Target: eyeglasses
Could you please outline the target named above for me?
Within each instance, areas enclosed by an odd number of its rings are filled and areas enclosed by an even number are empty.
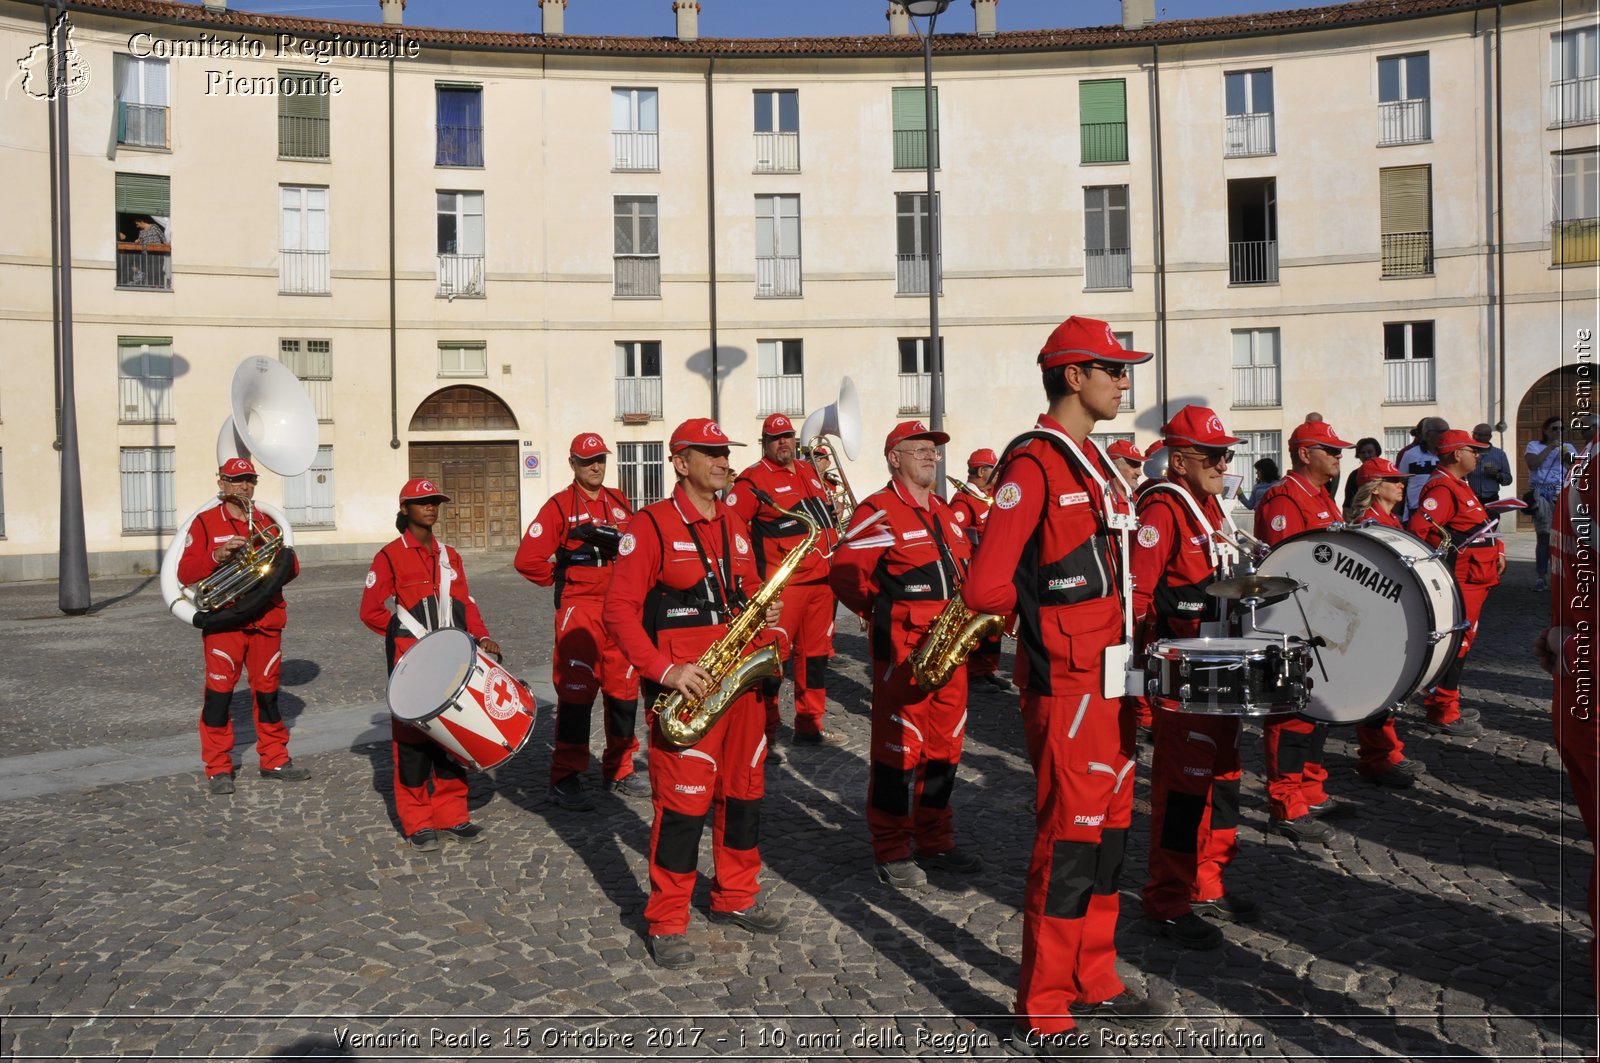
[[[589,466],[597,464],[606,464],[607,460],[607,456],[603,454],[598,456],[590,458],[586,458],[574,456],[570,459],[578,466]]]
[[[924,446],[912,448],[903,447],[897,448],[897,452],[919,459],[936,458],[941,454],[941,448],[932,446]]]
[[[1098,369],[1104,372],[1113,379],[1119,380],[1124,378],[1130,369],[1128,365],[1109,365],[1091,361],[1083,364],[1086,369]]]
[[[1336,458],[1343,456],[1341,448],[1323,445],[1318,445],[1310,448],[1309,449],[1323,453]]]
[[[242,475],[238,476],[222,476],[223,482],[234,483],[246,483],[254,485],[258,483],[258,476],[254,475]]]
[[[1232,463],[1237,453],[1232,449],[1224,450],[1181,450],[1176,452],[1189,458],[1193,458],[1208,466],[1214,466]]]

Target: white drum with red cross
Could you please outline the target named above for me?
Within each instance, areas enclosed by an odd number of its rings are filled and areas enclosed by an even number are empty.
[[[479,770],[489,770],[509,759],[525,745],[533,729],[536,702],[523,684],[478,648],[476,640],[462,630],[450,628],[429,633],[403,655],[390,676],[386,695],[393,717],[422,731],[460,763]]]

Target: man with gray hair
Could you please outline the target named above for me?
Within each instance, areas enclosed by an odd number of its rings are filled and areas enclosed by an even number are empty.
[[[1443,417],[1432,416],[1421,419],[1412,433],[1414,441],[1400,452],[1395,463],[1400,470],[1408,476],[1405,500],[1406,516],[1416,509],[1423,486],[1427,483],[1439,461],[1437,446],[1440,434],[1450,429],[1448,423]]]

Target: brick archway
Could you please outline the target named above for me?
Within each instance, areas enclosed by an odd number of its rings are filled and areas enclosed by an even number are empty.
[[[452,500],[443,510],[437,531],[440,539],[460,549],[508,549],[516,546],[520,533],[517,421],[512,411],[499,397],[480,387],[460,385],[440,389],[419,404],[408,426],[412,433],[440,434],[438,438],[412,440],[407,451],[410,475],[433,479]],[[450,433],[480,432],[502,430],[514,438],[503,440],[450,440]]]

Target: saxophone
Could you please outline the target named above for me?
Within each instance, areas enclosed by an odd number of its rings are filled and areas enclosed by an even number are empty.
[[[930,693],[945,685],[980,641],[1002,633],[1006,619],[1000,615],[976,612],[965,605],[957,592],[930,626],[911,658],[912,678],[917,688]]]
[[[808,529],[805,539],[794,547],[732,622],[723,636],[704,652],[696,663],[713,677],[710,691],[698,700],[676,691],[659,695],[651,707],[665,739],[676,747],[690,747],[701,740],[718,719],[761,679],[782,675],[782,664],[777,647],[767,646],[746,657],[746,648],[765,629],[765,613],[821,536],[821,525],[798,509],[784,509],[763,498],[778,511],[804,522]]]

